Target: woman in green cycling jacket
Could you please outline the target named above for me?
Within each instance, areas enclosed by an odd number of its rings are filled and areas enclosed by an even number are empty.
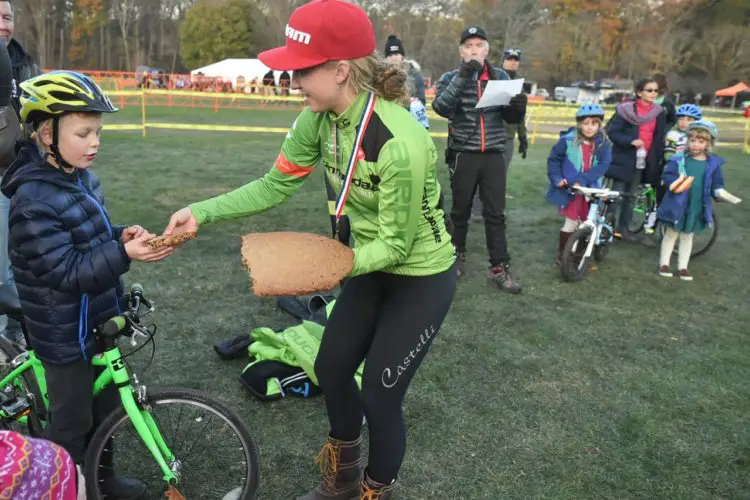
[[[408,98],[407,74],[376,55],[373,25],[360,7],[342,0],[315,0],[296,9],[286,27],[286,45],[260,54],[261,62],[276,70],[294,70],[292,87],[303,95],[307,106],[292,125],[272,169],[263,177],[229,193],[191,205],[173,214],[165,235],[197,230],[200,224],[258,214],[286,201],[303,183],[320,161],[338,194],[337,215],[345,205],[355,242],[353,268],[328,321],[314,369],[326,401],[331,430],[319,458],[324,480],[301,500],[389,499],[405,454],[405,429],[402,405],[408,385],[439,329],[452,303],[456,286],[455,255],[438,202],[441,193],[435,170],[437,152],[425,128],[398,102]],[[363,475],[360,456],[361,428],[363,413],[369,427],[369,459]],[[361,394],[353,377],[363,360],[365,364]]]

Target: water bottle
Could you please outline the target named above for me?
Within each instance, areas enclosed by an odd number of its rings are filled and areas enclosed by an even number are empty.
[[[641,170],[645,169],[646,165],[646,160],[647,152],[644,147],[639,147],[637,151],[636,158],[636,169]]]
[[[427,116],[427,111],[423,103],[416,97],[411,98],[410,107],[411,114],[426,128],[429,129],[429,120]]]

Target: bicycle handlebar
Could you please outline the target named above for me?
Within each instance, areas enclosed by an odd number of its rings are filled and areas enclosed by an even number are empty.
[[[108,320],[97,329],[99,334],[103,336],[112,338],[122,333],[129,328],[147,337],[149,332],[139,325],[141,316],[148,314],[154,310],[152,304],[143,295],[143,287],[137,283],[132,285],[128,299],[130,307],[129,310]],[[140,310],[142,305],[149,309],[142,314]]]

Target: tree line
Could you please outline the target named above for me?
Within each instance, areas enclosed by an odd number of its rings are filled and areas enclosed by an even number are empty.
[[[727,85],[750,80],[750,2],[742,0],[564,0],[357,0],[372,18],[381,51],[387,35],[397,34],[403,41],[408,57],[416,60],[433,79],[458,65],[457,39],[468,24],[481,24],[492,38],[490,59],[499,64],[503,48],[523,48],[522,75],[551,87],[581,80],[618,77],[631,79],[656,72],[669,73],[673,87],[689,87],[696,92],[707,93]],[[133,71],[140,65],[154,66],[170,73],[183,72],[226,58],[254,57],[261,50],[284,43],[284,27],[292,11],[307,0],[28,0],[16,1],[16,37],[34,55],[42,67],[94,70]]]

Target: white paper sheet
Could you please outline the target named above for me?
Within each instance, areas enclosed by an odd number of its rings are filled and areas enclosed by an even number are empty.
[[[522,93],[525,79],[517,79],[513,80],[492,80],[488,81],[487,85],[479,102],[477,103],[476,108],[482,108],[494,106],[501,106],[508,105],[511,97]]]

